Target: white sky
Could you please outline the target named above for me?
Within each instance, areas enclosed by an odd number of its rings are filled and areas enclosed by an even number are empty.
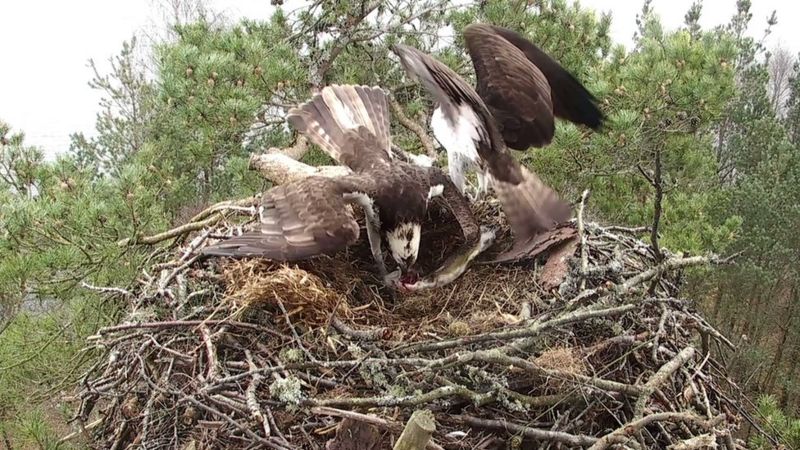
[[[62,0],[3,0],[0,35],[0,118],[17,130],[25,131],[28,144],[40,146],[49,155],[68,150],[69,134],[78,131],[92,135],[100,95],[87,86],[92,74],[86,62],[92,57],[102,70],[108,67],[106,61],[119,52],[123,40],[158,21],[152,1]],[[800,51],[800,27],[792,26],[792,17],[800,17],[800,2],[788,0],[753,0],[751,34],[760,38],[771,10],[778,10],[778,24],[767,42],[768,46],[781,44],[796,54]],[[613,13],[612,36],[616,42],[629,43],[635,29],[635,16],[641,7],[641,1],[613,0],[581,0],[582,5]],[[230,20],[245,17],[255,19],[268,17],[272,8],[267,0],[209,0],[211,10],[223,12]],[[693,0],[654,0],[653,7],[667,28],[678,27]],[[735,0],[705,0],[701,22],[705,27],[727,22],[735,10]]]

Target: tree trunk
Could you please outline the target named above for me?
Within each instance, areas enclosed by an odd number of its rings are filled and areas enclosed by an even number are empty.
[[[785,277],[779,277],[769,288],[758,296],[759,301],[755,305],[755,307],[750,309],[752,317],[761,319],[751,324],[751,333],[753,338],[753,342],[759,345],[764,345],[763,340],[775,328],[771,324],[769,318],[764,316],[771,310],[776,310],[780,305],[771,300],[776,298],[778,293],[785,288]],[[788,302],[791,302],[791,298],[792,294],[790,293]],[[771,308],[767,309],[769,305]]]
[[[784,325],[779,327],[780,333],[776,350],[765,381],[765,390],[767,393],[774,392],[774,385],[777,378],[777,373],[780,369],[783,361],[783,356],[787,340],[792,323],[793,317],[795,313],[798,296],[795,287],[792,287],[791,294],[786,309]]]
[[[796,342],[791,356],[790,357],[790,367],[786,379],[790,382],[797,380],[800,375],[800,342]],[[791,383],[785,383],[781,392],[779,400],[779,405],[783,411],[789,410],[790,404],[795,404],[797,399],[792,396],[797,392],[790,392]]]
[[[719,316],[722,303],[723,291],[722,287],[718,286],[718,287],[713,297],[712,314],[712,318],[715,324],[719,323],[720,318]]]

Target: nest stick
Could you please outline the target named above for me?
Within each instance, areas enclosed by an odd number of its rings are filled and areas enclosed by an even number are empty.
[[[615,289],[616,293],[620,294],[628,292],[633,288],[660,275],[666,271],[679,269],[687,267],[702,265],[721,262],[716,256],[693,256],[695,257],[675,258],[670,258],[654,267],[636,275],[626,280],[621,284],[617,285]]]
[[[626,304],[621,306],[606,308],[586,308],[561,315],[555,318],[541,322],[535,322],[528,326],[511,330],[498,332],[491,332],[454,339],[442,340],[435,342],[425,342],[401,347],[392,351],[407,353],[417,353],[435,351],[458,347],[490,341],[507,340],[536,336],[545,331],[556,327],[597,317],[611,317],[631,311],[640,306],[635,304]],[[504,352],[524,348],[524,343],[499,349]]]
[[[367,330],[357,330],[347,324],[336,316],[333,316],[331,322],[334,328],[341,333],[352,338],[359,340],[373,341],[385,339],[390,330],[385,327],[380,327]]]
[[[669,315],[669,311],[663,303],[661,306],[662,313],[659,322],[657,330],[655,334],[652,348],[651,357],[654,363],[658,361],[657,356],[658,351],[659,341],[661,337],[665,332],[665,327],[666,321]]]
[[[399,432],[402,428],[400,424],[382,418],[371,414],[365,414],[352,411],[329,407],[315,407],[310,410],[313,414],[331,416],[343,418],[348,418],[395,431]]]
[[[724,415],[721,414],[710,420],[706,420],[694,414],[687,412],[665,412],[661,413],[655,413],[627,423],[596,441],[588,450],[603,450],[614,444],[620,444],[626,442],[635,433],[645,427],[653,423],[666,421],[675,423],[677,422],[694,424],[705,430],[709,430],[724,420]]]
[[[681,367],[694,357],[695,349],[691,346],[687,346],[682,350],[672,359],[661,367],[645,384],[642,388],[642,392],[635,404],[634,417],[642,417],[647,401],[657,388],[667,381],[667,379]]]
[[[104,294],[119,295],[126,298],[133,298],[134,294],[128,290],[121,288],[115,287],[111,287],[95,286],[85,281],[81,281],[81,287],[86,289],[91,290]]]
[[[513,366],[538,375],[569,380],[578,383],[592,386],[609,391],[622,393],[630,395],[637,395],[643,392],[641,388],[637,386],[599,378],[586,376],[553,369],[547,369],[525,359],[516,357],[508,356],[499,351],[494,350],[490,351],[478,351],[474,352],[474,360],[507,366]]]
[[[472,391],[464,386],[453,385],[436,388],[418,395],[398,396],[362,397],[343,398],[309,399],[304,401],[305,404],[311,406],[328,406],[371,407],[417,406],[430,403],[436,400],[454,397],[460,397],[479,404],[485,403],[487,398],[493,397],[494,393],[484,394],[480,394]]]
[[[589,189],[584,190],[582,195],[577,217],[577,226],[580,239],[581,249],[581,280],[580,289],[584,291],[586,283],[585,275],[588,268],[588,249],[586,235],[584,227],[584,211],[585,205],[590,193]]]
[[[219,221],[223,217],[221,213],[216,213],[208,218],[200,221],[188,223],[164,232],[149,236],[128,238],[117,241],[118,246],[123,247],[134,244],[143,244],[148,245],[153,244],[192,232],[200,230]]]
[[[250,410],[252,417],[258,422],[262,424],[265,435],[268,438],[271,434],[271,430],[269,424],[261,410],[257,396],[257,390],[264,377],[257,372],[258,368],[253,359],[252,353],[248,350],[245,350],[245,355],[249,366],[249,370],[254,374],[245,392],[247,406]]]
[[[227,325],[235,327],[268,332],[281,336],[280,333],[265,328],[255,324],[225,320],[209,320],[179,320],[156,322],[130,323],[101,328],[97,334],[101,335],[106,334],[129,331],[135,329],[166,329],[184,327],[189,327],[217,325]]]
[[[520,425],[504,420],[498,420],[484,419],[467,415],[458,415],[453,418],[475,428],[483,428],[502,431],[509,433],[518,434],[534,439],[549,442],[558,442],[566,445],[578,447],[584,447],[594,444],[598,439],[591,436],[581,435],[577,435],[564,432],[545,430]]]

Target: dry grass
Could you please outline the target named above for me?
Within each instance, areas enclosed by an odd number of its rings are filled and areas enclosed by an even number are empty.
[[[536,364],[546,369],[559,370],[568,373],[582,375],[586,374],[586,369],[581,358],[574,348],[559,346],[544,351],[539,356],[532,359]]]
[[[395,338],[410,341],[424,338],[426,334],[447,332],[453,322],[460,322],[462,331],[472,333],[483,332],[518,323],[520,305],[545,294],[537,283],[536,271],[531,271],[531,266],[505,266],[475,265],[453,283],[440,289],[411,293],[397,293],[394,297],[382,286],[376,274],[368,243],[364,239],[334,257],[322,257],[294,264],[277,264],[255,259],[223,262],[222,267],[225,296],[223,301],[232,303],[239,316],[253,320],[265,311],[273,318],[273,323],[279,325],[285,319],[277,315],[279,299],[292,317],[311,327],[317,327],[330,322],[333,313],[357,327],[391,327]],[[420,248],[419,267],[425,274],[434,270],[464,242],[459,227],[446,211],[434,209],[428,221]],[[498,230],[495,248],[502,249],[512,238],[503,217],[494,201],[474,204],[474,211],[482,224],[493,226]],[[415,327],[407,327],[411,320]]]
[[[226,288],[224,302],[229,302],[238,317],[251,317],[261,310],[279,311],[279,302],[287,310],[289,317],[296,317],[306,323],[313,325],[321,325],[327,321],[331,313],[347,315],[347,303],[339,293],[327,287],[322,279],[302,269],[268,263],[257,260],[243,260],[227,265],[222,275]]]

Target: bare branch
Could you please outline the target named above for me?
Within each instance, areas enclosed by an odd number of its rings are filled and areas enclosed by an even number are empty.
[[[418,123],[407,116],[400,105],[395,98],[390,96],[390,103],[393,114],[402,125],[417,136],[427,155],[436,161],[437,154],[433,140],[429,136],[427,131]]]
[[[625,424],[613,432],[601,438],[590,447],[589,450],[602,450],[607,448],[613,444],[620,444],[628,441],[633,434],[650,424],[663,421],[691,423],[700,427],[705,430],[709,430],[724,420],[724,415],[720,415],[710,420],[705,420],[695,414],[687,413],[666,412],[648,415],[640,419]]]
[[[470,426],[478,428],[484,428],[522,435],[533,439],[550,442],[558,442],[570,446],[583,447],[591,445],[599,440],[591,436],[581,435],[576,435],[563,432],[545,430],[519,425],[503,420],[497,420],[483,419],[467,415],[455,415],[454,419],[459,420]]]
[[[267,179],[278,185],[287,183],[311,176],[318,176],[335,177],[344,176],[352,172],[346,167],[342,166],[322,166],[314,167],[300,162],[288,155],[280,152],[271,152],[264,154],[251,156],[249,166],[250,170],[257,170]]]

